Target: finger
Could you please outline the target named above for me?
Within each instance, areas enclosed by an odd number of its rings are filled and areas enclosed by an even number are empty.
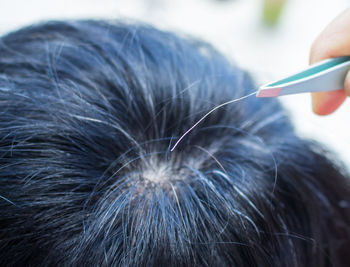
[[[344,101],[346,98],[346,96],[350,96],[350,71],[349,71],[346,76],[344,84],[344,89],[340,90],[324,92],[314,93],[312,95],[312,104],[314,113],[318,114],[319,115],[326,115],[330,114],[336,110]]]
[[[346,98],[346,94],[345,90],[341,89],[341,90],[330,91],[326,92],[322,92],[312,93],[312,102],[313,112],[318,115],[326,115],[330,114],[336,110],[344,101]]]
[[[350,55],[350,33],[348,34],[350,26],[350,8],[348,8],[331,22],[317,38],[313,44],[310,53],[310,64],[317,62],[324,59],[346,55]],[[344,101],[347,94],[350,95],[350,75],[348,74],[345,80],[344,90],[314,93],[312,95],[312,104],[314,113],[321,115],[327,115],[335,111]]]
[[[310,53],[310,64],[311,64],[324,59],[329,58],[341,56],[350,55],[350,35],[349,31],[350,25],[350,8],[348,8],[331,22],[324,30],[316,39],[313,44]]]
[[[346,95],[350,97],[350,71],[349,71],[346,76],[344,84],[344,88]]]

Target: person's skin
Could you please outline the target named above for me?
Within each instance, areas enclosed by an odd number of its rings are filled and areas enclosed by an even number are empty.
[[[331,22],[321,33],[313,43],[310,53],[310,64],[317,62],[324,59],[342,56],[350,56],[350,8],[348,8]],[[321,115],[327,115],[335,111],[345,100],[346,96],[350,96],[350,72],[348,72],[345,79],[344,90],[329,91],[325,92],[312,93],[312,104],[314,113]]]

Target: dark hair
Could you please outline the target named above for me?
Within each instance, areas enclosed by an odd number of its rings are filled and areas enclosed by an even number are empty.
[[[132,25],[99,21],[73,21],[69,22],[50,22],[25,28],[2,37],[0,43],[0,266],[325,266],[349,266],[350,236],[350,189],[348,176],[330,153],[314,142],[299,138],[295,133],[284,111],[275,99],[258,99],[253,96],[216,111],[209,116],[187,136],[172,153],[170,148],[180,136],[209,110],[221,103],[253,92],[255,87],[247,73],[229,63],[209,45],[193,40],[186,40],[144,25]]]

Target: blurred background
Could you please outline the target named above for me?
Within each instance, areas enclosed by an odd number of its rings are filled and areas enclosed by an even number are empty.
[[[278,79],[307,67],[309,52],[312,42],[321,31],[336,15],[349,6],[349,0],[68,0],[0,0],[0,35],[31,23],[49,19],[94,18],[103,18],[145,21],[161,29],[169,30],[203,39],[211,43],[229,58],[252,74],[258,85]],[[332,115],[325,117],[318,117],[312,114],[311,107],[311,98],[309,94],[279,97],[290,113],[300,135],[313,138],[326,144],[334,151],[350,166],[350,101]]]

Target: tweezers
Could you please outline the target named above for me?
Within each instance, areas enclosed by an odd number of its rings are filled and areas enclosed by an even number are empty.
[[[285,95],[309,92],[316,92],[336,90],[344,88],[344,82],[346,74],[350,68],[350,56],[343,57],[340,57],[324,60],[312,65],[305,69],[297,73],[284,78],[261,86],[256,95],[258,97],[275,97]]]

